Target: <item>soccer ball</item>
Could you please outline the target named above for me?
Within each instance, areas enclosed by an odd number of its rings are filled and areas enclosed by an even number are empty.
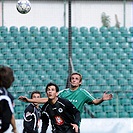
[[[31,4],[29,0],[19,0],[16,5],[16,7],[19,13],[23,14],[27,14],[31,9]]]

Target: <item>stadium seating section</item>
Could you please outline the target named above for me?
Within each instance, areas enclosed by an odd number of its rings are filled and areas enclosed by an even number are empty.
[[[73,64],[75,71],[80,72],[83,76],[82,87],[91,92],[94,97],[98,98],[102,96],[103,92],[108,91],[113,93],[114,97],[112,100],[103,102],[103,103],[97,106],[91,105],[86,105],[82,117],[91,118],[88,111],[90,110],[96,118],[100,118],[133,117],[133,102],[132,98],[133,78],[133,27],[128,28],[124,27],[116,28],[118,27],[112,27],[108,28],[104,27],[96,28],[98,27],[78,27],[72,26],[72,54]],[[32,91],[37,90],[41,91],[43,97],[45,95],[45,91],[44,91],[46,84],[50,82],[54,82],[59,85],[60,89],[65,89],[68,73],[68,28],[63,26],[59,28],[60,27],[53,26],[49,28],[45,26],[40,27],[32,26],[29,28],[25,26],[22,26],[19,28],[15,26],[8,28],[5,26],[0,26],[0,64],[9,65],[14,71],[15,77],[15,81],[9,91],[14,95],[15,99],[15,117],[21,120],[24,109],[27,105],[27,103],[24,103],[17,100],[18,96],[23,95],[29,97]]]

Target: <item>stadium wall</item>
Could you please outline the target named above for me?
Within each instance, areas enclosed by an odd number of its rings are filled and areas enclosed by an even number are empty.
[[[131,118],[120,118],[122,119],[115,118],[112,118],[108,119],[82,119],[81,126],[81,133],[133,133],[133,119]],[[17,120],[17,126],[19,130],[18,133],[22,133],[22,129],[23,125],[22,124],[23,120]],[[10,129],[5,133],[11,133],[11,126]],[[51,133],[50,128],[50,126],[47,132],[47,133]]]
[[[44,25],[50,27],[54,25],[55,26],[59,27],[64,25],[65,20],[67,25],[68,23],[68,3],[66,3],[66,9],[64,6],[64,1],[57,0],[55,1],[45,1],[37,0],[39,1],[34,0],[30,0],[31,2],[32,9],[29,13],[24,15],[17,12],[16,7],[16,1],[12,0],[5,0],[4,3],[4,21],[3,21],[5,26],[9,27],[14,25],[19,27],[23,25],[30,27],[31,26],[37,26],[39,27]],[[72,1],[72,25],[79,27],[84,26],[90,27],[95,26],[100,27],[102,26],[101,19],[101,15],[104,11],[110,18],[111,24],[111,26],[115,26],[116,21],[115,18],[115,13],[118,17],[118,21],[120,22],[120,26],[123,26],[125,20],[125,27],[129,27],[133,26],[133,5],[132,1],[126,1],[125,7],[123,1],[102,1],[97,0],[93,1],[84,1],[80,0],[82,1]]]

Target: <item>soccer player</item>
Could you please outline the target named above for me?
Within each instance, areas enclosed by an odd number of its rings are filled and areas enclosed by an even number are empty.
[[[26,108],[24,112],[24,118],[23,127],[24,125],[23,133],[38,133],[39,123],[41,115],[41,108],[40,108],[38,103],[33,103],[29,104]],[[40,98],[41,98],[41,93],[38,91],[33,91],[31,94],[31,99],[37,100],[35,99]]]
[[[1,65],[0,66],[0,133],[2,133],[8,130],[8,129],[11,123],[13,130],[12,128],[12,132],[17,133],[15,118],[13,113],[14,113],[13,105],[13,101],[14,99],[10,92],[8,92],[8,90],[14,81],[14,77],[13,70],[9,67]]]
[[[46,92],[48,99],[48,101],[43,105],[42,110],[42,125],[46,125],[44,124],[47,118],[45,117],[49,116],[48,117],[51,121],[52,129],[52,133],[79,133],[79,126],[78,128],[81,119],[80,114],[80,112],[76,108],[69,100],[58,97],[58,95],[59,89],[57,85],[53,83],[49,83],[46,87]],[[42,132],[43,133],[45,133],[44,129]]]

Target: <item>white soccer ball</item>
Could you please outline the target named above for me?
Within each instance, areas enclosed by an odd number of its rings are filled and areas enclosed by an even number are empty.
[[[27,14],[31,9],[31,4],[29,0],[19,0],[16,5],[16,7],[19,13],[23,14]]]

